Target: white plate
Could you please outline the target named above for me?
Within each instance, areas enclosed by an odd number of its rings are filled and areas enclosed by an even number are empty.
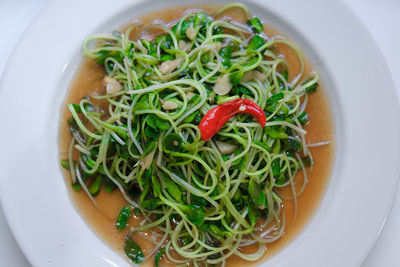
[[[394,87],[382,56],[368,33],[345,5],[338,1],[276,1],[252,0],[247,3],[251,11],[292,38],[302,49],[318,70],[326,87],[334,113],[337,144],[336,158],[330,184],[321,204],[313,219],[293,242],[262,266],[353,266],[360,265],[375,241],[388,215],[397,185],[399,170],[399,113]],[[93,234],[72,205],[58,166],[57,139],[58,123],[60,108],[70,80],[81,58],[81,44],[86,37],[95,33],[112,30],[141,14],[164,7],[189,2],[176,0],[166,1],[143,1],[76,0],[72,1],[50,1],[24,34],[14,51],[1,82],[0,99],[0,111],[2,115],[1,136],[3,143],[0,168],[0,194],[2,206],[10,226],[20,246],[32,264],[36,266],[127,266],[126,262],[104,244]]]

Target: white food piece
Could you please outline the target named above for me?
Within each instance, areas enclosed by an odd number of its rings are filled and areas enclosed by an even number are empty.
[[[237,146],[238,145],[235,145],[227,143],[220,141],[216,141],[216,145],[221,155],[231,154],[232,153],[236,150]]]
[[[246,109],[247,108],[243,105],[242,104],[239,108],[239,111],[244,112]]]
[[[162,108],[165,110],[174,110],[178,108],[178,104],[176,102],[169,100],[167,100],[162,103]]]
[[[193,92],[190,91],[185,93],[187,97],[188,101],[189,100],[195,95]]]
[[[141,168],[145,170],[149,169],[149,167],[150,167],[154,157],[155,151],[154,149],[153,151],[148,154],[141,159],[140,162]]]
[[[246,72],[243,76],[241,81],[244,82],[246,82],[257,79],[261,81],[262,82],[264,82],[266,78],[266,75],[261,73],[258,71],[251,70],[251,71]]]
[[[188,52],[189,51],[191,46],[189,46],[191,45],[183,40],[179,40],[178,45],[179,50],[181,50],[185,52]]]
[[[159,71],[164,75],[170,74],[172,72],[178,67],[180,61],[179,59],[176,59],[172,60],[168,60],[162,63],[161,64],[159,67]]]
[[[186,37],[187,35],[188,39],[192,40],[196,37],[195,28],[194,30],[193,25],[191,25],[186,31]]]
[[[264,82],[266,80],[267,76],[265,73],[263,73],[256,71],[256,78],[262,82]]]
[[[213,89],[213,92],[218,95],[225,95],[229,93],[232,88],[229,77],[229,73],[228,73],[217,79]]]
[[[106,87],[106,93],[109,94],[114,94],[122,91],[122,85],[115,79],[107,76],[103,78],[103,83]]]

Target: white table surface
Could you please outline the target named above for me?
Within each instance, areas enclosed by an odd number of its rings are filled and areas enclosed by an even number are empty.
[[[377,42],[385,58],[393,76],[394,81],[400,97],[400,0],[344,0],[359,18],[366,26]],[[18,39],[33,18],[38,12],[45,2],[45,0],[0,0],[0,76],[6,66],[6,63]],[[400,191],[398,191],[393,207],[392,211],[386,222],[376,243],[364,263],[362,267],[373,267],[377,266],[392,267],[400,266]],[[0,210],[0,266],[15,267],[26,267],[30,265],[15,241],[1,209]]]

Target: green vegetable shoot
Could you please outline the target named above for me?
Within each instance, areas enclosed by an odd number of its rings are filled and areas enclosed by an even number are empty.
[[[71,115],[68,123],[72,138],[68,158],[62,159],[61,166],[70,171],[75,190],[84,190],[93,203],[104,186],[106,193],[122,193],[128,204],[121,209],[115,224],[118,230],[130,229],[123,248],[130,261],[138,264],[151,258],[157,267],[163,257],[178,264],[190,263],[194,266],[221,266],[233,254],[248,261],[256,261],[262,257],[270,243],[280,238],[286,229],[283,214],[284,200],[292,199],[295,203],[307,184],[307,172],[301,170],[313,165],[312,157],[305,142],[306,131],[302,128],[309,120],[306,110],[309,95],[317,90],[319,77],[316,73],[304,73],[304,61],[297,47],[281,37],[268,37],[263,32],[263,25],[258,17],[251,17],[246,7],[241,4],[230,4],[214,14],[199,12],[185,14],[175,25],[168,27],[163,24],[142,25],[136,22],[124,32],[93,36],[84,41],[83,54],[102,65],[106,73],[103,94],[86,96],[80,102],[67,105]],[[235,115],[209,142],[202,141],[197,126],[206,112],[216,105],[238,98],[251,99],[264,110],[267,118],[266,127],[262,127],[247,114]],[[298,73],[289,73],[286,59],[278,54],[276,46],[289,46],[296,54],[302,70]],[[160,237],[154,242],[154,250],[146,253],[132,240],[143,231],[152,231]],[[241,8],[247,17],[243,24],[219,19],[227,9]],[[153,39],[131,39],[130,32],[140,33],[154,28],[163,33]],[[140,216],[143,221],[136,227],[128,228],[132,216]],[[246,254],[240,249],[252,245],[258,247],[255,253]],[[293,194],[289,197],[279,194],[281,188],[289,188]],[[299,171],[301,177],[294,186],[294,178]],[[172,250],[181,257],[174,259]]]

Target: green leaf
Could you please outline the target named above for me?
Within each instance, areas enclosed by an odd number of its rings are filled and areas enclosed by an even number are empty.
[[[111,193],[118,187],[108,178],[104,176],[103,177],[103,181],[105,188],[106,193],[110,194]]]
[[[286,180],[286,178],[284,174],[282,173],[281,173],[278,178],[279,179],[275,179],[275,184],[280,185],[284,184]]]
[[[182,198],[182,193],[179,187],[176,183],[169,179],[165,179],[165,182],[166,188],[169,194],[179,203],[183,203]]]
[[[134,108],[135,111],[149,110],[150,109],[149,100],[149,96],[150,95],[146,94],[140,97],[140,98],[135,105]]]
[[[71,104],[74,109],[76,113],[82,113],[82,111],[80,105],[73,103]]]
[[[159,201],[157,199],[153,198],[152,199],[148,199],[141,202],[142,207],[147,210],[150,211],[155,210],[157,207],[159,203]]]
[[[241,199],[242,194],[241,193],[239,189],[237,189],[233,197],[232,198],[232,202],[239,202]]]
[[[311,158],[308,156],[304,157],[301,158],[301,159],[304,166],[305,167],[310,167],[311,165]]]
[[[80,183],[78,182],[74,182],[76,183],[72,183],[72,187],[74,191],[78,191],[82,189],[82,187]]]
[[[163,247],[156,253],[155,258],[155,267],[159,267],[159,261],[160,263],[161,258],[165,251],[165,247]]]
[[[266,201],[266,196],[260,185],[256,182],[254,178],[252,178],[249,183],[248,190],[249,194],[257,207],[261,209],[264,209]]]
[[[126,47],[126,51],[128,58],[132,58],[134,53],[134,46],[133,42],[128,42]]]
[[[184,123],[191,123],[196,117],[199,113],[199,111],[196,111],[194,112],[187,117],[184,121]]]
[[[231,65],[231,61],[232,49],[230,45],[224,47],[222,47],[219,52],[220,57],[221,55],[222,64],[227,67],[229,68]]]
[[[266,132],[269,137],[276,139],[287,139],[288,137],[288,136],[283,129],[283,127],[281,126],[267,126],[265,129]]]
[[[182,210],[188,219],[188,220],[192,222],[193,224],[198,225],[204,222],[204,220],[205,212],[203,211],[201,207],[194,205],[186,205],[181,207]]]
[[[170,124],[167,120],[162,119],[158,117],[156,121],[156,125],[159,129],[164,131],[170,129],[171,125]]]
[[[268,105],[272,105],[276,103],[280,100],[284,98],[284,93],[280,92],[275,94],[274,94],[270,97],[268,99],[266,103]]]
[[[232,167],[230,168],[235,169],[241,170],[244,166],[245,166],[248,161],[249,157],[248,153],[246,154],[240,158],[234,161]],[[243,151],[243,147],[241,146],[234,151],[234,156],[236,156],[242,152]]]
[[[145,126],[144,130],[144,134],[149,138],[153,139],[157,139],[156,138],[158,135],[158,128],[157,130],[153,128]]]
[[[305,88],[306,93],[312,93],[316,91],[319,85],[317,82],[314,83]],[[310,82],[313,78],[310,77],[303,81],[302,85],[304,85]]]
[[[299,115],[297,116],[297,120],[298,119],[300,123],[305,123],[308,119],[308,114],[304,111]]]
[[[164,151],[168,153],[182,151],[183,147],[183,141],[181,137],[177,134],[176,133],[172,133],[164,137],[163,144]]]
[[[235,94],[238,95],[254,96],[252,92],[248,89],[246,87],[242,86],[240,86],[240,85],[236,87],[235,90]]]
[[[279,161],[279,159],[275,159],[274,161],[273,159],[271,166],[273,174],[274,177],[279,176],[281,172]]]
[[[184,246],[188,245],[189,244],[193,241],[193,238],[186,232],[187,233],[183,233],[179,238],[180,243]]]
[[[254,205],[255,204],[250,204],[249,206],[248,217],[252,226],[254,227],[255,224],[259,218],[259,213],[257,209]]]
[[[244,73],[242,70],[241,70],[234,72],[230,74],[229,79],[230,77],[230,82],[232,86],[235,86],[239,84],[243,77]]]
[[[93,196],[96,196],[100,191],[102,183],[102,177],[103,176],[99,175],[97,177],[93,179],[88,187],[88,189],[89,193]]]
[[[149,114],[146,119],[146,123],[152,128],[155,129],[157,128],[156,123],[157,118],[159,118],[154,114]]]
[[[312,93],[316,91],[319,85],[318,83],[315,83],[305,88],[305,91],[308,93]]]
[[[263,30],[263,26],[260,20],[256,17],[253,18],[247,21],[247,24],[251,27],[253,31],[257,33],[261,33]]]
[[[251,142],[265,149],[269,152],[271,151],[271,147],[267,144],[269,143],[264,143],[260,141],[255,140]]]
[[[289,136],[288,139],[284,139],[283,142],[284,146],[284,150],[288,151],[289,152],[300,152],[302,149],[302,143],[298,140],[295,138],[291,136]]]
[[[127,205],[122,208],[118,216],[116,224],[116,228],[119,230],[121,230],[125,229],[128,222],[130,218],[131,214],[131,210],[129,206]]]
[[[183,21],[182,23],[181,30],[181,34],[182,36],[186,36],[186,32],[189,27],[190,29],[191,23],[187,21]]]
[[[201,207],[205,207],[207,204],[208,203],[206,199],[203,198],[192,194],[190,197],[191,197],[191,203],[194,205]]]
[[[126,239],[124,245],[124,250],[128,258],[134,263],[139,263],[143,262],[144,258],[144,255],[142,250],[135,242],[130,239],[128,235],[127,234]]]
[[[170,54],[166,54],[162,55],[160,60],[163,62],[166,61],[170,60],[174,60],[175,58],[175,56]]]
[[[96,53],[96,59],[99,64],[104,65],[106,58],[110,57],[113,58],[121,64],[124,57],[124,56],[122,52],[114,50],[109,50],[103,49],[105,50],[101,50]]]
[[[195,117],[193,121],[193,124],[198,125],[199,125],[202,119],[202,116],[199,112]]]
[[[220,228],[217,224],[213,223],[209,225],[211,232],[212,232],[217,235],[220,236],[230,236],[231,234],[230,232],[225,230],[225,231]]]
[[[272,148],[272,153],[278,154],[281,153],[281,139],[277,139],[277,141],[276,139]]]
[[[142,157],[143,156],[144,156],[148,154],[156,148],[157,142],[158,141],[151,141],[146,144]]]
[[[70,167],[69,160],[67,159],[62,159],[60,162],[61,167],[62,167],[67,170],[70,171]]]
[[[153,186],[153,191],[154,197],[158,198],[161,194],[161,186],[159,182],[155,176],[154,175],[151,177]]]
[[[260,36],[259,35],[255,35],[250,41],[250,42],[247,48],[249,50],[256,50],[262,46],[266,43],[264,39]]]

